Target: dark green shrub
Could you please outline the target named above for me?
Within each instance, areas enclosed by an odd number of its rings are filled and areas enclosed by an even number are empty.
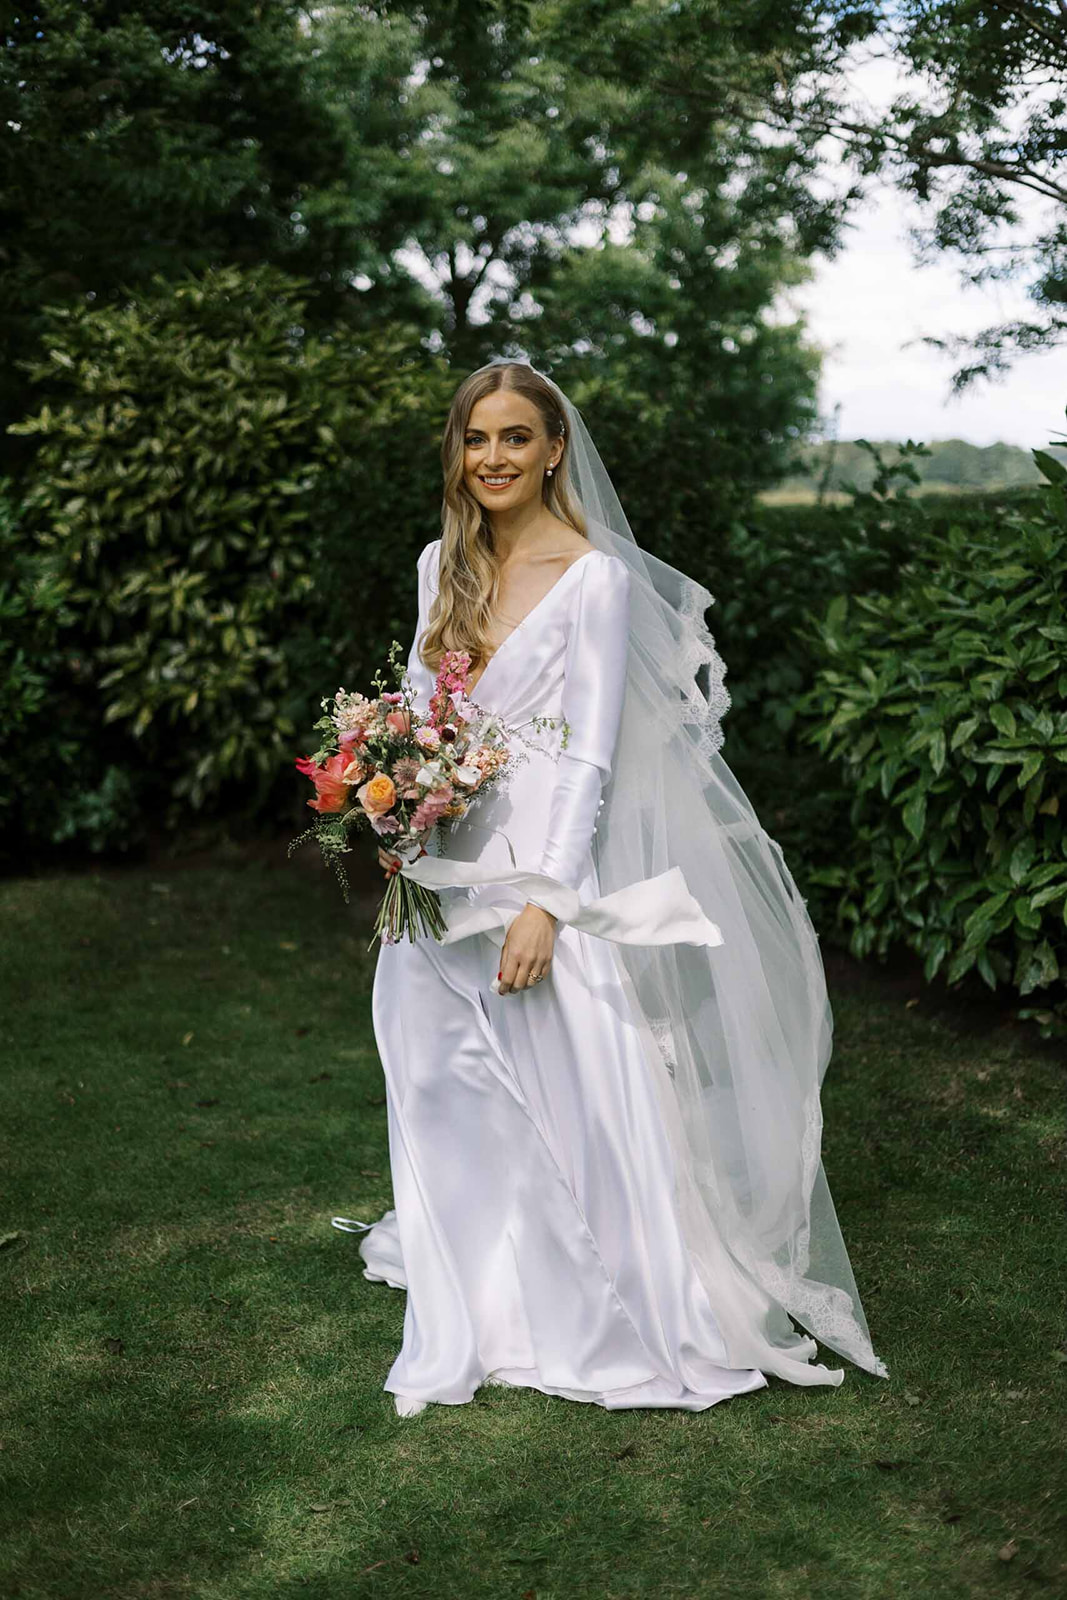
[[[815,668],[809,626],[822,614],[829,596],[895,593],[903,567],[931,537],[952,527],[983,529],[1014,511],[1037,508],[1042,502],[1042,491],[1016,490],[933,499],[912,497],[907,491],[919,478],[913,459],[927,454],[925,446],[899,445],[897,460],[887,462],[878,447],[857,440],[872,455],[874,480],[870,489],[854,488],[849,505],[753,505],[745,516],[734,520],[719,548],[705,557],[702,577],[719,601],[708,617],[729,668],[733,706],[727,728],[732,761],[743,767],[764,754],[804,756],[805,744],[799,733],[801,698],[813,685]]]
[[[1067,816],[1067,472],[1052,457],[1033,453],[1049,481],[1038,513],[1016,512],[984,528],[955,526],[930,536],[904,567],[894,596],[835,597],[811,637],[819,659],[816,684],[802,708],[818,719],[805,736],[839,766],[851,789],[850,831],[839,863],[813,875],[836,891],[836,917],[855,954],[884,956],[898,940],[922,956],[928,979],[941,971],[953,983],[974,967],[990,987],[1007,984],[1022,998],[1041,992],[1037,1013],[1048,1027],[1056,1013],[1067,1019]]]
[[[78,777],[76,719],[65,715],[60,689],[64,666],[59,636],[65,613],[66,583],[55,574],[46,558],[29,546],[22,535],[18,505],[10,482],[0,482],[0,769],[0,861],[17,859],[20,840],[28,836],[47,838],[65,793]]]
[[[321,475],[365,443],[363,434],[394,407],[398,363],[406,347],[400,332],[370,345],[342,332],[328,340],[303,337],[301,283],[271,268],[218,270],[178,286],[157,278],[151,290],[121,308],[53,308],[48,359],[32,369],[35,380],[48,383],[53,403],[11,430],[38,441],[25,501],[27,528],[65,593],[65,645],[86,663],[80,745],[112,752],[96,814],[98,828],[109,805],[129,802],[133,792],[112,774],[113,765],[135,777],[145,805],[170,829],[197,810],[226,807],[254,814],[292,761],[294,737],[324,691],[322,682],[295,682],[284,644],[317,613],[313,564],[315,492]],[[352,550],[350,625],[359,618],[358,550]]]
[[[309,504],[307,553],[315,589],[302,617],[283,642],[293,683],[307,692],[306,709],[297,721],[302,737],[310,736],[322,695],[342,685],[371,694],[374,673],[384,667],[392,639],[410,643],[417,611],[417,557],[424,545],[441,533],[440,439],[457,378],[442,364],[411,351],[406,361],[397,363],[388,388],[381,386],[379,406],[349,450],[319,476]]]
[[[724,724],[725,754],[769,832],[778,840],[797,874],[817,924],[826,892],[811,881],[811,871],[836,859],[834,840],[846,823],[851,795],[839,772],[804,742],[799,707],[815,680],[812,647],[802,630],[813,625],[829,594],[893,593],[902,564],[926,536],[924,505],[890,494],[895,478],[907,469],[905,449],[901,461],[879,471],[876,491],[855,494],[850,505],[753,506],[733,523],[698,573],[717,599],[707,618],[727,666],[732,705]]]
[[[916,446],[902,446],[892,462],[871,445],[873,485],[854,492],[850,504],[754,505],[744,517],[737,519],[698,572],[718,599],[707,618],[729,669],[727,681],[733,702],[725,723],[725,754],[767,828],[784,848],[821,932],[832,937],[836,897],[814,874],[838,860],[839,842],[848,832],[853,789],[839,766],[828,762],[806,737],[812,719],[804,700],[814,685],[818,658],[810,636],[831,595],[894,595],[908,561],[932,538],[953,526],[980,529],[1043,504],[1043,492],[1030,489],[921,499],[904,492],[914,483]]]
[[[70,580],[59,571],[56,557],[35,547],[22,533],[20,506],[10,483],[0,483],[0,834],[0,864],[6,868],[26,865],[28,851],[45,860],[70,840],[94,853],[127,848],[140,839],[136,790],[132,775],[111,764],[104,743],[85,739],[94,715],[91,698],[86,692],[87,662],[67,638],[73,615],[69,602]]]

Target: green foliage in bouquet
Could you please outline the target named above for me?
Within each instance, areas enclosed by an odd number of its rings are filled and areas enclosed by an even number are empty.
[[[37,451],[25,501],[26,528],[64,590],[66,641],[87,661],[92,695],[80,734],[84,745],[102,742],[106,729],[121,737],[129,767],[146,775],[148,804],[166,810],[167,827],[214,802],[255,810],[285,767],[288,745],[308,703],[284,645],[315,605],[309,520],[319,477],[359,445],[360,432],[393,404],[405,342],[400,331],[372,342],[341,331],[329,339],[304,335],[302,283],[272,268],[225,268],[176,286],[157,279],[150,290],[116,308],[52,308],[47,358],[32,369],[51,401],[11,431],[36,438]]]
[[[1037,1019],[1046,1033],[1067,1026],[1067,472],[1054,458],[1039,450],[1034,457],[1048,480],[1041,510],[983,528],[954,526],[924,542],[903,569],[895,596],[835,597],[811,638],[821,663],[804,707],[818,719],[805,736],[839,765],[852,791],[846,859],[813,875],[837,891],[836,916],[856,956],[884,955],[899,940],[922,956],[927,979],[942,971],[951,984],[975,968],[990,988],[1008,984],[1020,998],[1039,997],[1020,1014]]]

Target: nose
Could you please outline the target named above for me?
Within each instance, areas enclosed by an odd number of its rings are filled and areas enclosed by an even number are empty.
[[[499,445],[488,443],[473,451],[477,465],[477,470],[492,473],[500,467],[507,471],[515,470],[509,467],[507,457],[496,454]]]

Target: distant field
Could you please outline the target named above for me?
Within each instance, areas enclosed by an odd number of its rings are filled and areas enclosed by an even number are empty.
[[[979,446],[957,439],[924,442],[926,454],[909,457],[921,482],[908,488],[909,495],[948,495],[993,494],[1037,488],[1045,480],[1032,450],[1003,443]],[[828,488],[822,504],[832,505],[846,503],[850,497],[845,486],[854,483],[862,490],[871,489],[877,468],[871,449],[887,467],[897,466],[908,449],[897,441],[839,441],[823,440],[801,447],[792,469],[779,485],[758,497],[766,505],[809,505],[817,502],[819,486],[824,482]],[[1067,450],[1062,446],[1037,440],[1038,446],[1067,464]]]
[[[941,483],[928,483],[910,487],[909,497],[937,497],[971,495],[979,496],[1019,490],[1018,483],[993,482],[987,484],[972,486]],[[779,487],[759,493],[756,497],[757,502],[771,506],[794,505],[812,505],[818,503],[819,497],[817,491],[811,488],[791,487]],[[825,505],[845,505],[851,501],[851,496],[843,491],[835,490],[826,493],[821,502]]]

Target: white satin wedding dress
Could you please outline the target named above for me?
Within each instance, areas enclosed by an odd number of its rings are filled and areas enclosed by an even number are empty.
[[[373,1021],[386,1084],[393,1208],[365,1231],[359,1245],[367,1278],[407,1289],[403,1343],[384,1383],[401,1414],[414,1414],[428,1403],[465,1404],[483,1383],[511,1384],[606,1407],[670,1407],[697,1410],[768,1384],[761,1370],[730,1367],[715,1313],[683,1243],[674,1197],[673,1157],[649,1068],[628,1009],[611,942],[559,923],[549,977],[520,993],[494,994],[500,947],[481,931],[444,946],[431,937],[380,946],[373,989]],[[496,650],[471,695],[523,735],[523,760],[450,827],[441,856],[542,872],[576,889],[583,903],[597,896],[596,820],[602,784],[610,774],[624,686],[630,576],[621,559],[594,548],[579,556]],[[434,681],[416,653],[436,587],[440,539],[419,557],[419,619],[408,667],[419,708],[426,712]],[[527,898],[512,884],[441,890],[443,900],[492,896],[517,914]],[[535,718],[557,718],[555,729],[536,725]],[[561,750],[560,718],[571,727]]]

